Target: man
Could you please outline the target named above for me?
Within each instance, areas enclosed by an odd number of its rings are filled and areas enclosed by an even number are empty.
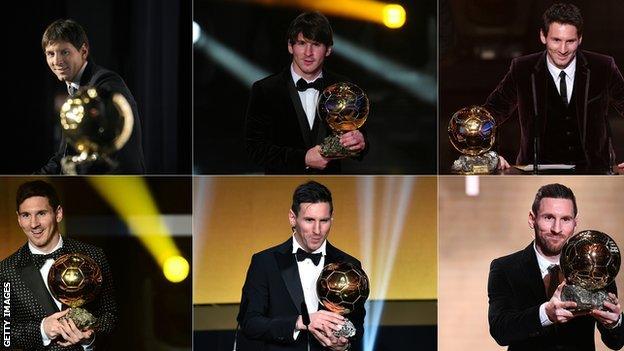
[[[534,159],[534,138],[536,130],[539,138],[538,157],[539,164],[575,164],[578,170],[610,172],[616,163],[612,143],[612,136],[607,117],[610,105],[624,117],[624,80],[612,57],[577,49],[582,42],[583,20],[579,9],[571,4],[558,3],[551,6],[543,15],[543,26],[540,31],[540,40],[546,46],[544,51],[514,59],[507,74],[487,99],[485,106],[494,116],[499,124],[504,123],[517,108],[521,130],[520,149],[516,160],[516,164],[532,164]],[[510,168],[509,163],[501,156],[499,165],[501,169]],[[624,163],[619,163],[618,168],[624,171]]]
[[[253,83],[246,118],[246,147],[251,160],[264,167],[266,173],[284,173],[291,174],[314,173],[340,173],[340,160],[323,157],[320,153],[320,144],[331,132],[328,125],[316,115],[316,106],[319,94],[326,86],[347,80],[323,69],[324,61],[332,52],[333,38],[332,30],[326,17],[318,12],[303,13],[293,20],[288,30],[288,50],[292,57],[292,64],[282,72]],[[343,146],[353,151],[363,151],[366,146],[364,135],[358,130],[342,134],[340,141]]]
[[[330,191],[324,185],[311,181],[299,186],[294,192],[292,205],[288,218],[294,234],[286,242],[253,255],[242,292],[241,305],[238,318],[243,333],[238,338],[240,346],[249,341],[255,342],[248,350],[334,350],[359,349],[363,333],[364,308],[357,309],[344,317],[338,314],[319,309],[319,300],[316,294],[316,281],[324,266],[333,262],[349,262],[359,267],[362,266],[358,260],[332,246],[327,240],[332,221],[333,205]],[[345,317],[352,321],[357,331],[353,339],[336,338],[331,331],[341,329]],[[302,301],[307,307],[310,322],[307,327],[303,321]]]
[[[114,296],[112,275],[106,257],[101,249],[60,235],[59,225],[63,218],[63,210],[55,190],[50,184],[42,181],[31,181],[21,185],[17,191],[16,202],[18,224],[27,236],[27,243],[10,256],[0,262],[0,279],[5,289],[9,286],[10,305],[10,315],[3,317],[3,324],[10,326],[10,347],[27,350],[69,350],[73,351],[96,350],[98,346],[115,327],[117,316],[117,308]],[[95,300],[83,306],[98,319],[97,329],[79,330],[73,321],[62,318],[69,310],[49,292],[47,277],[53,262],[65,253],[83,253],[92,258],[101,267],[103,280],[100,292]]]
[[[501,345],[509,345],[509,350],[594,350],[594,332],[596,324],[604,344],[613,349],[620,349],[624,344],[624,327],[622,323],[622,311],[619,301],[615,304],[605,301],[604,306],[607,311],[593,310],[589,315],[575,316],[567,309],[577,306],[575,302],[561,301],[561,292],[564,284],[558,265],[561,251],[565,242],[574,232],[578,222],[576,200],[572,190],[560,184],[548,184],[538,190],[529,215],[529,227],[535,232],[535,240],[523,250],[495,260],[491,263],[488,284],[490,334]],[[611,297],[617,301],[617,288],[613,281],[606,289],[612,293]]]
[[[81,87],[92,87],[122,94],[129,101],[134,117],[133,127],[130,138],[120,150],[110,156],[115,164],[111,169],[85,170],[90,173],[145,174],[144,160],[141,141],[141,124],[136,103],[131,93],[123,80],[118,74],[96,65],[89,57],[89,44],[87,36],[81,25],[70,19],[65,20],[61,19],[54,22],[48,26],[43,35],[42,44],[47,63],[54,75],[67,86],[68,94],[73,97]],[[40,174],[58,174],[62,172],[60,161],[65,156],[77,154],[63,136],[58,150],[38,172]]]

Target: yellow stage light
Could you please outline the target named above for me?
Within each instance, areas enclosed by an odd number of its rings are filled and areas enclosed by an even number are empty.
[[[176,283],[183,281],[188,276],[189,270],[189,265],[188,261],[184,258],[180,256],[171,256],[165,260],[163,267],[163,271],[166,278],[170,281]]]
[[[406,12],[404,8],[400,5],[394,4],[390,4],[383,7],[383,22],[387,27],[392,28],[399,28],[403,26],[405,22],[406,18]]]

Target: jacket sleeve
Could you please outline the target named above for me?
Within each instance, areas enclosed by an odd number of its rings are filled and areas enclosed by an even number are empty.
[[[283,344],[294,343],[293,335],[298,315],[282,317],[271,317],[269,313],[269,294],[268,279],[266,269],[262,265],[262,260],[257,255],[253,255],[242,292],[241,309],[239,313],[239,322],[245,336],[250,339]]]
[[[518,104],[518,99],[517,84],[515,74],[515,60],[513,60],[507,73],[505,76],[495,89],[488,97],[483,107],[487,109],[493,116],[496,120],[499,126],[507,121],[512,115]]]
[[[98,324],[95,329],[96,335],[96,343],[105,341],[115,328],[118,316],[117,304],[115,298],[114,285],[112,273],[106,257],[101,249],[98,249],[94,258],[98,263],[102,271],[103,279],[103,284],[101,289],[99,298],[94,301],[87,309],[91,311],[98,320]]]
[[[272,116],[267,105],[268,98],[263,90],[262,86],[257,81],[252,87],[246,116],[245,129],[245,147],[250,158],[254,163],[268,168],[279,169],[289,169],[290,171],[302,173],[305,169],[305,157],[307,150],[275,144],[273,135],[278,128],[274,124],[274,116]]]
[[[601,324],[600,322],[596,322],[599,331],[601,335],[601,338],[604,344],[611,349],[618,350],[624,347],[624,319],[617,328],[612,329],[608,329]],[[617,289],[616,285],[613,281],[606,289],[608,291],[615,294],[617,297]],[[620,316],[620,318],[624,318],[624,316]]]
[[[490,333],[499,345],[504,346],[514,342],[523,340],[540,335],[543,330],[540,322],[539,313],[539,305],[521,310],[515,307],[513,302],[514,292],[507,276],[503,268],[498,260],[494,260],[491,265],[488,282],[488,292],[489,304],[488,317],[490,329]]]

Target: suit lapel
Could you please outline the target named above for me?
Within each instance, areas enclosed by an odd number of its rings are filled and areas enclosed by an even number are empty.
[[[22,248],[20,254],[20,262],[17,266],[18,273],[24,283],[31,292],[45,312],[46,316],[60,311],[59,310],[44,283],[39,271],[35,266],[30,257],[30,253],[27,245]]]
[[[533,242],[523,251],[523,262],[521,262],[520,268],[524,277],[524,281],[530,282],[530,286],[532,291],[536,297],[538,297],[539,301],[547,301],[546,294],[543,281],[537,260],[537,258],[533,246]]]
[[[532,89],[534,105],[533,106],[534,112],[539,118],[538,120],[540,124],[539,126],[540,135],[544,133],[547,117],[546,113],[547,97],[547,86],[549,77],[548,76],[549,72],[546,66],[546,52],[544,52],[534,67],[534,71],[531,75]]]
[[[295,86],[290,72],[290,67],[284,71],[283,76],[287,89],[289,95],[297,116],[301,133],[306,146],[311,147],[312,145],[312,138],[308,120],[302,105],[300,97],[298,92]]]
[[[587,121],[587,106],[590,81],[590,70],[587,65],[587,61],[584,55],[580,52],[578,52],[577,57],[575,77],[573,94],[575,95],[576,111],[578,124],[581,140],[581,144],[585,150],[586,131]]]
[[[324,264],[326,265],[330,263],[336,263],[344,261],[344,256],[332,245],[327,241],[326,250],[326,255]]]
[[[280,246],[279,250],[275,252],[275,257],[283,280],[293,303],[300,314],[301,312],[301,304],[304,300],[303,290],[301,285],[301,281],[299,275],[298,266],[292,252],[292,239],[291,239]]]

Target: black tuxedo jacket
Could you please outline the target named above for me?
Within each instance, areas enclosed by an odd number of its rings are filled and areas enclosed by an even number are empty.
[[[43,346],[40,328],[42,320],[46,317],[59,311],[44,283],[39,270],[32,261],[32,257],[27,243],[13,254],[0,262],[0,281],[6,290],[6,284],[10,284],[10,317],[0,316],[4,323],[9,322],[12,349],[34,350],[77,351],[83,351],[82,346],[76,345],[69,347],[62,347],[54,341],[47,347]],[[114,296],[114,290],[112,274],[104,253],[101,249],[63,236],[63,247],[66,253],[76,252],[85,254],[99,264],[102,270],[103,280],[102,286],[98,297],[90,303],[83,306],[97,318],[99,324],[96,330],[95,349],[102,350],[108,336],[113,330],[116,324],[117,316],[117,306]]]
[[[509,350],[529,350],[533,351],[546,350],[595,350],[594,337],[595,325],[599,329],[603,342],[612,349],[620,349],[624,344],[624,324],[612,330],[607,329],[590,316],[577,317],[566,323],[545,327],[541,325],[539,314],[539,306],[548,300],[533,245],[531,244],[523,250],[507,256],[496,259],[491,263],[488,282],[489,311],[488,315],[491,335],[502,346],[509,345]],[[606,289],[617,294],[616,284],[612,283]]]
[[[588,168],[594,170],[610,170],[616,161],[611,142],[611,133],[607,118],[610,105],[624,117],[624,79],[612,57],[582,50],[578,50],[577,55],[573,93],[570,103],[575,105],[581,144]],[[516,160],[516,164],[529,164],[533,162],[533,135],[535,116],[539,116],[538,130],[542,141],[549,136],[544,134],[546,121],[549,117],[546,112],[549,79],[552,79],[546,63],[546,51],[514,59],[507,74],[488,98],[484,106],[493,114],[499,125],[512,116],[514,110],[518,110],[521,132],[520,149]]]
[[[145,164],[142,146],[142,135],[140,119],[136,102],[132,94],[121,77],[116,73],[94,64],[93,62],[89,61],[86,66],[80,81],[80,87],[92,86],[110,91],[121,93],[128,101],[131,107],[134,117],[133,129],[130,137],[122,149],[109,156],[118,163],[118,167],[109,172],[119,174],[141,174],[145,173]],[[58,150],[49,160],[37,173],[40,174],[61,174],[61,168],[60,162],[63,157],[67,155],[75,155],[76,151],[69,145],[64,135],[63,136]]]
[[[286,242],[253,255],[242,292],[241,304],[238,319],[243,333],[239,333],[238,344],[241,351],[252,350],[257,351],[298,350],[302,351],[307,350],[308,331],[301,331],[295,341],[293,335],[304,297],[299,275],[297,262],[292,251],[292,238],[289,238]],[[352,321],[358,332],[351,341],[352,350],[359,350],[363,334],[363,323],[365,312],[363,308],[345,316]],[[361,267],[358,260],[334,247],[327,241],[326,250],[325,265],[334,262],[349,262]],[[310,349],[314,351],[325,350],[310,333]]]
[[[297,90],[293,81],[290,66],[280,73],[272,75],[254,83],[252,87],[246,116],[245,135],[246,148],[249,156],[253,162],[264,167],[266,174],[340,173],[340,160],[332,160],[323,171],[305,168],[305,157],[307,150],[321,143],[331,132],[325,121],[316,116],[311,130]],[[348,81],[347,79],[327,71],[322,71],[326,86],[339,82]]]

